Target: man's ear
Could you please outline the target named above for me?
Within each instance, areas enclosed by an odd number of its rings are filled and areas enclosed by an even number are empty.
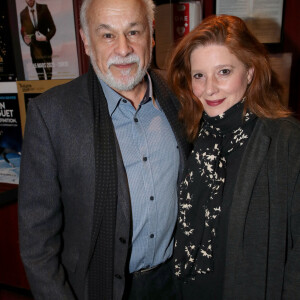
[[[80,29],[80,35],[84,45],[85,51],[85,52],[89,57],[90,53],[90,49],[88,39],[86,35],[82,29]]]

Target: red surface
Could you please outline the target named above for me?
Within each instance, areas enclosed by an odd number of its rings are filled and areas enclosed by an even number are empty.
[[[29,286],[21,260],[19,251],[18,234],[17,204],[18,203],[14,203],[0,207],[0,283],[3,284],[15,287],[29,289]]]
[[[19,186],[15,184],[1,183],[0,184],[0,193],[2,193],[6,191],[11,190]]]
[[[283,33],[283,48],[284,52],[291,52],[293,56],[292,59],[291,77],[290,82],[290,105],[293,111],[297,113],[296,117],[300,118],[300,75],[299,71],[300,67],[300,36],[299,32],[300,26],[300,13],[299,15],[300,7],[300,0],[285,0],[285,7]]]
[[[30,295],[28,293],[24,293],[24,292],[20,290],[16,290],[6,289],[2,287],[0,287],[0,300],[33,300],[34,298]]]

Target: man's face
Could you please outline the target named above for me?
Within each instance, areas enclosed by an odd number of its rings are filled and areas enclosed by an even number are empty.
[[[87,12],[89,39],[82,31],[81,33],[87,55],[89,55],[97,75],[109,85],[117,91],[132,90],[142,80],[147,69],[150,63],[152,50],[152,39],[148,22],[146,10],[144,3],[140,0],[93,0]]]
[[[33,7],[35,3],[35,0],[25,0],[27,4],[29,7]]]

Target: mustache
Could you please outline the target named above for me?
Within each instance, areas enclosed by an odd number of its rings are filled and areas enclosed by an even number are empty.
[[[128,64],[135,63],[139,64],[140,60],[138,56],[136,54],[132,54],[126,57],[115,56],[111,58],[107,61],[107,67],[109,68],[111,65],[116,64]]]

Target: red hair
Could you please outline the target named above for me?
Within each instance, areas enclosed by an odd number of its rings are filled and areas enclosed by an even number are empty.
[[[232,54],[236,56],[245,66],[248,70],[252,67],[254,71],[252,80],[247,89],[245,94],[246,98],[244,112],[248,109],[259,117],[268,118],[277,118],[286,117],[292,113],[284,106],[282,95],[282,88],[276,75],[271,68],[267,52],[264,46],[251,34],[246,25],[240,18],[234,16],[223,15],[219,16],[211,16],[205,19],[191,32],[181,40],[174,50],[171,59],[168,70],[168,82],[181,103],[181,108],[179,112],[179,118],[185,125],[188,137],[191,141],[195,139],[199,129],[199,125],[203,111],[203,106],[197,97],[193,94],[191,72],[190,58],[193,50],[200,46],[212,45],[214,44],[226,46]]]

